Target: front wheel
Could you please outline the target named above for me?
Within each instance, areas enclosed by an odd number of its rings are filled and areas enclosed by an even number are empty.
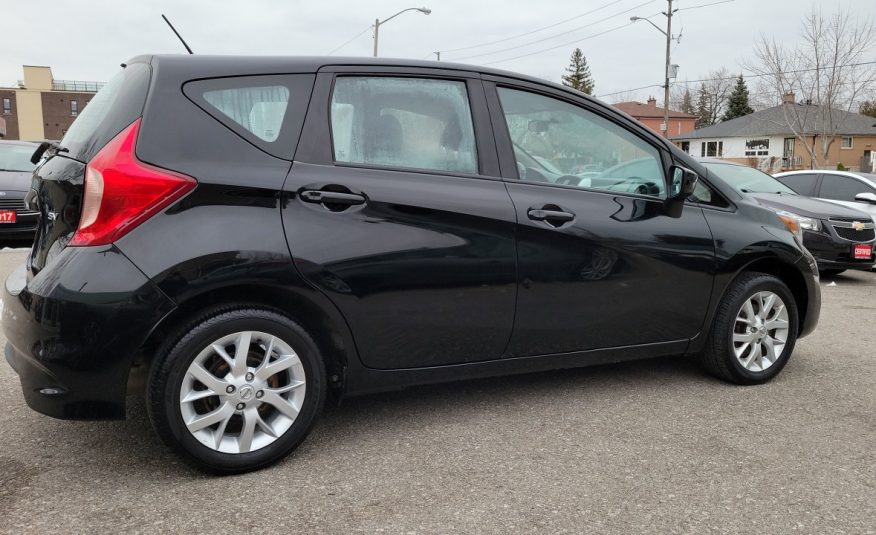
[[[780,279],[766,273],[750,272],[742,275],[733,282],[719,304],[712,330],[701,360],[708,371],[720,378],[740,384],[759,384],[768,381],[777,375],[787,363],[794,348],[797,336],[798,316],[797,307],[792,293]]]
[[[163,441],[198,468],[221,473],[235,473],[259,468],[277,461],[293,450],[306,436],[322,409],[326,388],[325,372],[317,346],[305,330],[291,319],[269,310],[254,308],[230,308],[208,313],[190,324],[170,343],[158,351],[150,376],[147,407],[153,426]]]

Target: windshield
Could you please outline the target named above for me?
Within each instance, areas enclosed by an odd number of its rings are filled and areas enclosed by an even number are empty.
[[[708,169],[714,173],[732,187],[737,190],[744,193],[776,193],[796,195],[794,191],[769,175],[751,167],[736,165],[717,163],[707,163],[702,164]]]
[[[29,172],[33,170],[35,165],[31,163],[30,159],[36,148],[35,146],[12,144],[8,145],[4,144],[0,144],[0,171]]]

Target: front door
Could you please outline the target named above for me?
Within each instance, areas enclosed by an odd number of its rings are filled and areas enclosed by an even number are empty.
[[[679,219],[665,213],[667,151],[627,127],[587,109],[566,97],[500,85],[487,93],[493,102],[494,124],[507,126],[507,132],[497,132],[500,153],[513,157],[513,164],[504,167],[518,170],[506,183],[517,211],[519,288],[515,327],[508,353],[515,355],[535,355],[688,340],[700,333],[713,286],[714,244],[701,207],[686,205]]]
[[[349,323],[360,357],[366,366],[383,369],[421,367],[501,358],[511,335],[516,294],[515,212],[498,170],[482,85],[476,78],[416,77],[377,73],[319,73],[295,162],[284,186],[286,194],[283,221],[292,256],[300,273],[333,301]]]

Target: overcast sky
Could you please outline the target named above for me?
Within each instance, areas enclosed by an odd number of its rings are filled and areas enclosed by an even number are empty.
[[[658,26],[665,26],[665,18],[658,13],[666,8],[666,0],[415,0],[340,1],[324,0],[92,0],[64,1],[2,0],[3,34],[0,57],[0,86],[10,86],[22,77],[21,64],[50,65],[56,79],[105,81],[119,69],[119,63],[135,55],[147,53],[178,53],[184,50],[159,16],[165,12],[193,49],[200,54],[268,54],[272,55],[325,54],[364,31],[334,55],[372,55],[372,33],[367,29],[376,17],[383,19],[404,8],[424,6],[433,10],[430,16],[410,11],[380,27],[380,56],[421,59],[435,57],[432,51],[443,50],[441,59],[485,65],[529,74],[558,82],[575,46],[582,48],[596,80],[596,96],[663,82],[664,37],[646,22],[630,23],[630,16],[650,17]],[[672,62],[680,65],[679,80],[695,79],[723,65],[737,73],[750,55],[752,41],[762,32],[788,43],[798,40],[800,19],[817,2],[827,12],[842,6],[861,17],[876,18],[876,0],[738,0],[694,9],[719,0],[674,0],[674,7],[681,9],[673,19],[673,34],[683,33],[680,44],[674,45]],[[644,99],[651,93],[663,100],[658,87],[622,95]],[[505,41],[485,46],[472,46],[500,40]]]

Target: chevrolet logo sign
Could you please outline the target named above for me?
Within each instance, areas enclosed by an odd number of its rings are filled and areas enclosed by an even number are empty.
[[[855,231],[861,231],[865,229],[865,225],[863,222],[855,221],[853,223],[852,221],[852,226]]]

